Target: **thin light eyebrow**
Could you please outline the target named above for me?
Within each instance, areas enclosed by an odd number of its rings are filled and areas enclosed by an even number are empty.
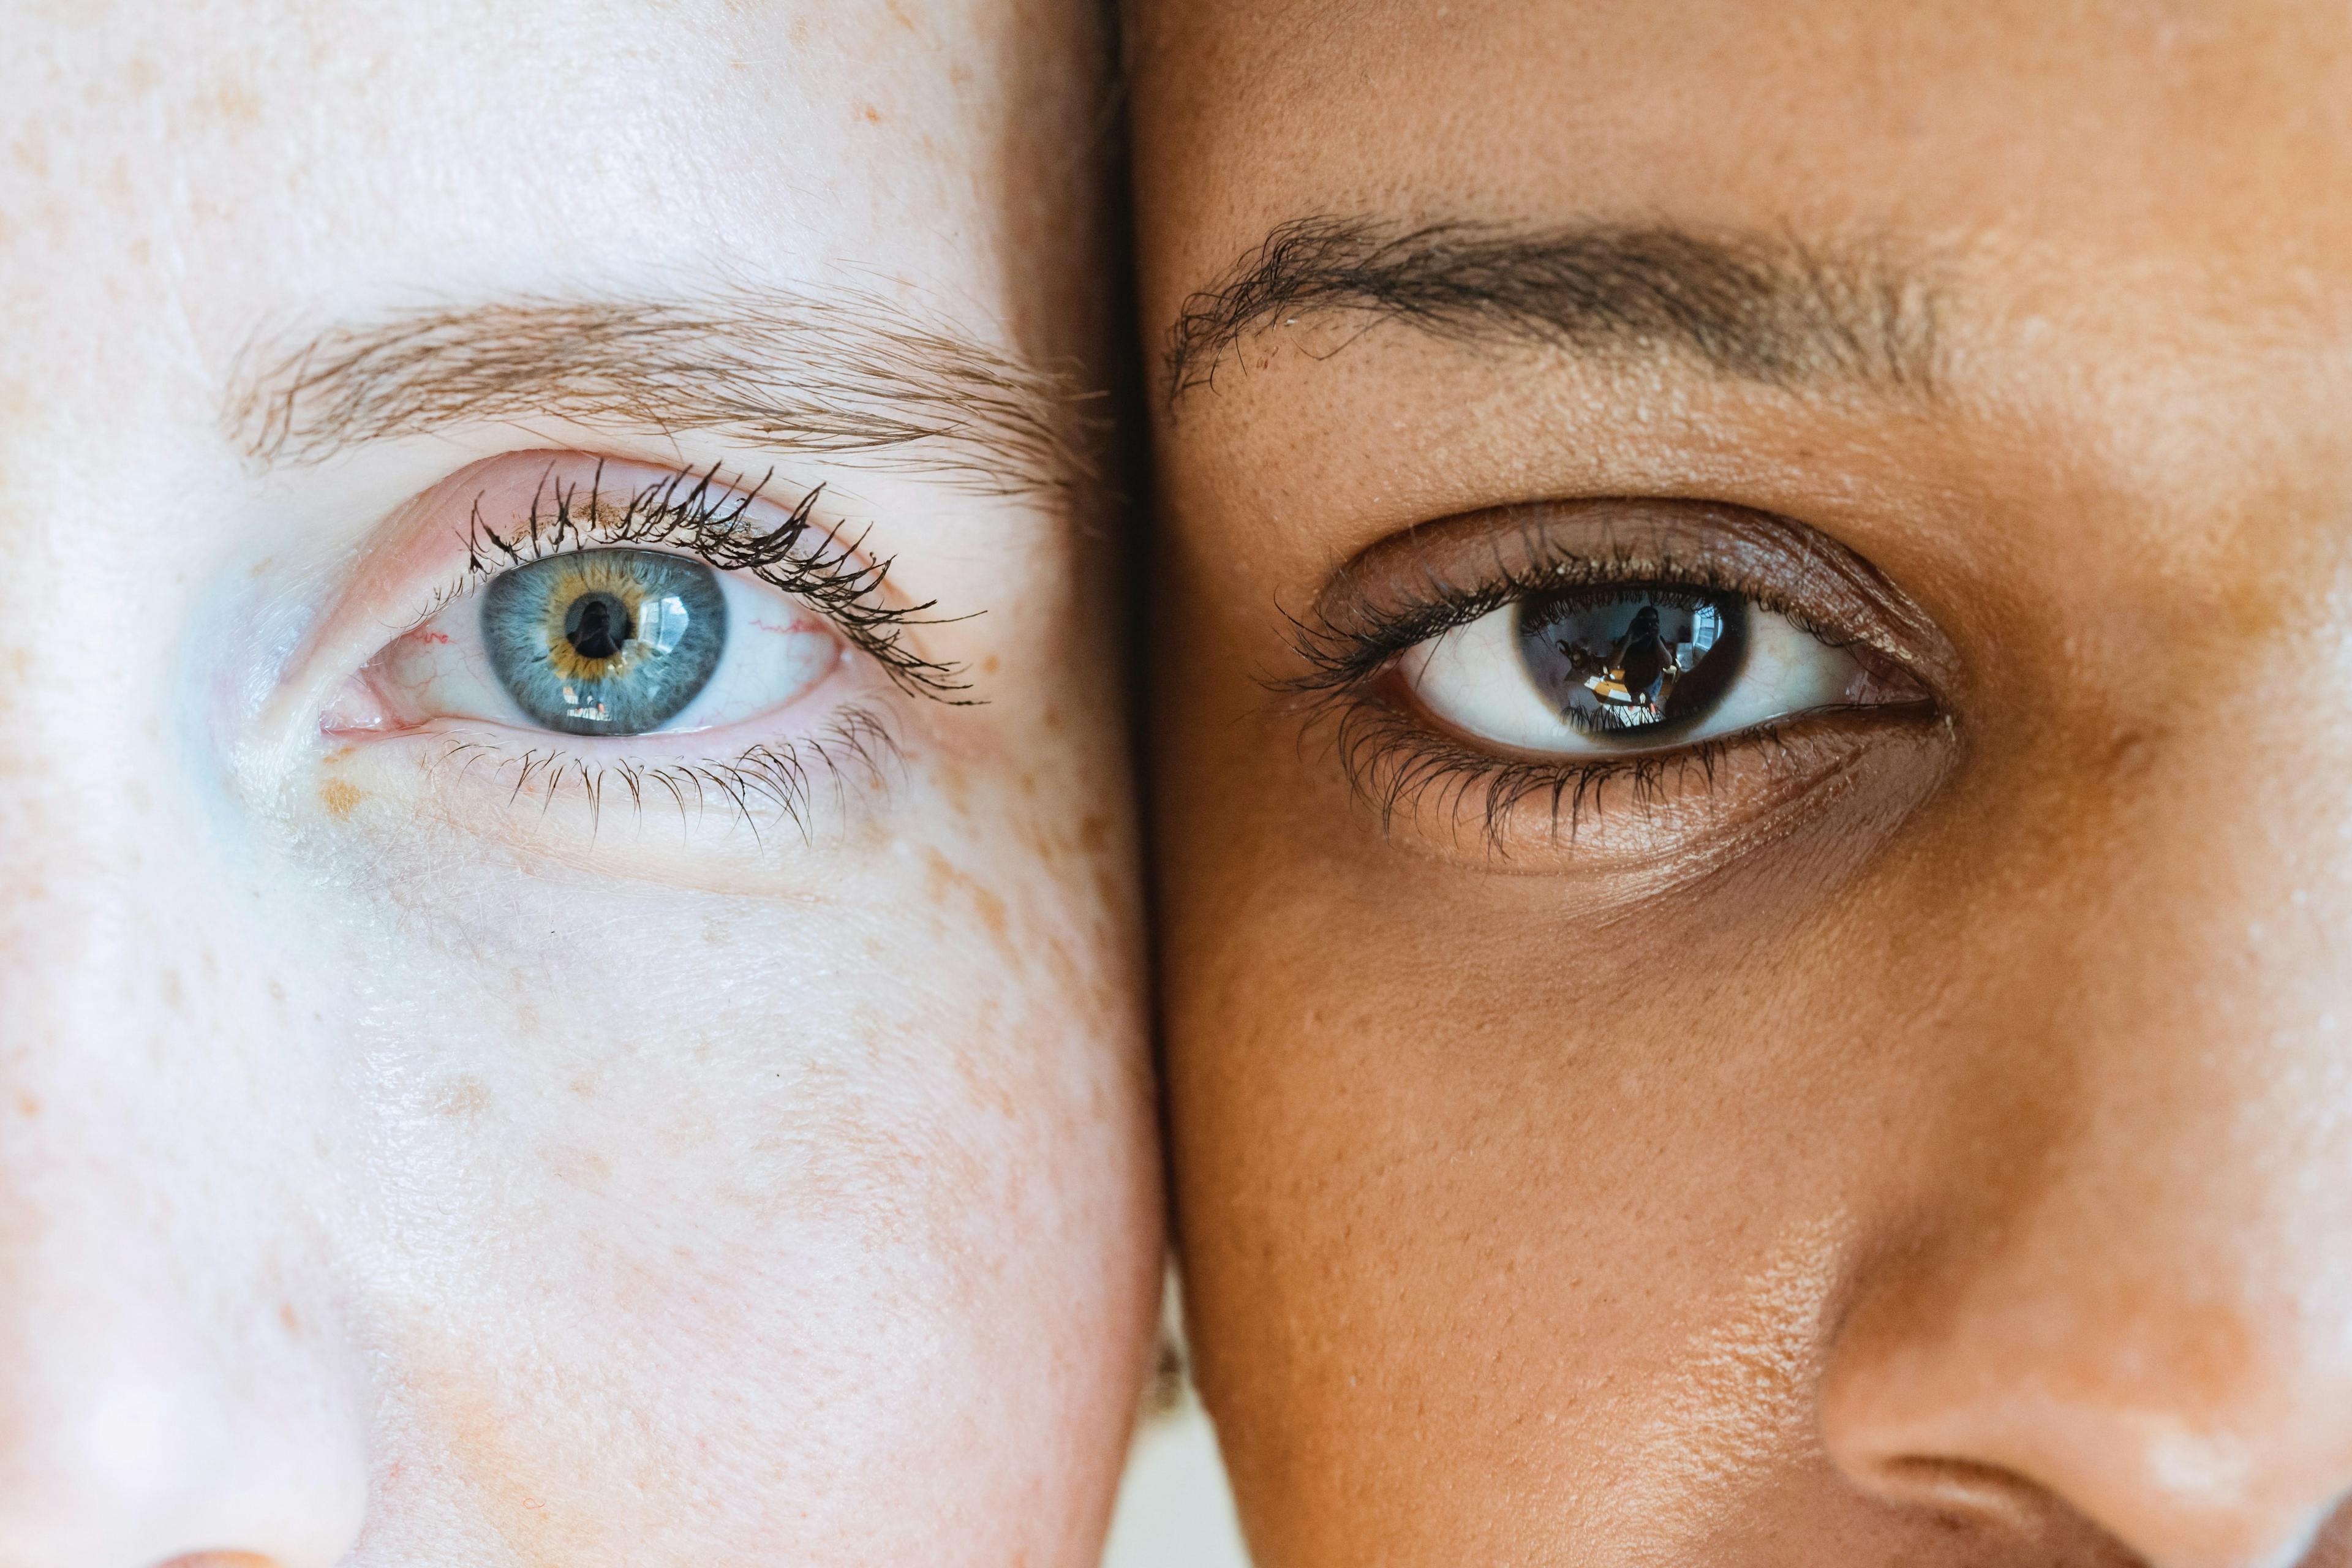
[[[766,448],[940,476],[962,488],[994,493],[1064,491],[1093,479],[1098,399],[1069,368],[1031,365],[962,331],[870,296],[730,289],[680,299],[528,299],[401,311],[370,322],[339,324],[303,338],[258,340],[241,357],[224,417],[234,442],[257,465],[314,463],[357,444],[465,425],[555,419],[598,430],[714,432]]]
[[[1169,401],[1212,382],[1223,359],[1251,335],[1314,316],[1345,313],[1404,323],[1455,342],[1501,337],[1610,355],[1672,353],[1719,374],[1780,385],[1832,377],[1925,392],[1935,386],[1938,295],[1925,279],[1864,249],[1808,247],[1787,236],[1711,235],[1667,225],[1586,225],[1533,233],[1459,222],[1400,231],[1371,218],[1307,217],[1282,224],[1216,280],[1188,297],[1167,333],[1164,363]]]

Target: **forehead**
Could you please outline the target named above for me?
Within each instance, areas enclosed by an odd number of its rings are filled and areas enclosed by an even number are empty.
[[[2352,167],[2352,11],[2321,3],[2047,5],[2037,0],[1959,0],[1894,6],[1878,0],[1656,0],[1638,5],[1452,0],[1447,4],[1311,3],[1269,8],[1235,0],[1152,0],[1139,26],[1145,219],[1154,288],[1194,288],[1273,225],[1308,213],[1368,211],[1410,219],[1628,219],[1910,237],[1979,248],[2056,247],[2138,270],[2180,263],[2304,289],[2347,276],[2347,205],[2332,199]],[[1182,136],[1152,135],[1154,122],[1183,126]]]

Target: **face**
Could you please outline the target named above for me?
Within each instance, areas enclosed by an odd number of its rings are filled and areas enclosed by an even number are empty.
[[[1160,1258],[1126,797],[1086,401],[1100,350],[1093,135],[1102,48],[1087,5],[1084,5],[35,7],[11,22],[0,213],[0,529],[18,606],[0,641],[0,1562],[10,1566],[1092,1563],[1146,1355]]]
[[[1249,5],[1157,0],[1139,18],[1139,204],[1165,511],[1155,680],[1176,1197],[1200,1369],[1262,1563],[2252,1564],[2352,1562],[2331,1512],[2352,1482],[2352,588],[2347,395],[2352,26],[2323,5]]]

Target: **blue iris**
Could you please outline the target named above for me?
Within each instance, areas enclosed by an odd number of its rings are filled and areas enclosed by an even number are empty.
[[[705,688],[719,666],[727,640],[727,607],[719,579],[708,566],[683,556],[638,549],[601,549],[562,554],[514,568],[492,580],[484,595],[480,623],[490,665],[504,686],[531,720],[555,731],[575,734],[636,734],[655,730],[681,712]]]

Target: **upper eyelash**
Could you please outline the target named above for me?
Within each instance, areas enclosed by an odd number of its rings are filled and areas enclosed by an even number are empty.
[[[674,474],[612,502],[602,493],[603,463],[584,485],[541,482],[529,516],[515,531],[502,534],[483,520],[478,497],[469,513],[467,584],[547,556],[597,546],[653,545],[679,549],[719,572],[742,573],[806,603],[877,664],[901,690],[956,706],[974,705],[961,665],[927,658],[906,645],[903,633],[910,626],[943,624],[947,617],[930,616],[936,599],[902,606],[882,602],[893,558],[866,561],[861,553],[868,533],[844,542],[813,521],[824,486],[812,489],[775,528],[758,531],[740,525],[773,475],[746,489],[728,486],[718,465],[698,474]],[[585,517],[574,509],[584,499]]]
[[[1486,753],[1413,721],[1375,688],[1401,655],[1420,644],[1513,603],[1567,589],[1669,587],[1734,595],[1783,617],[1829,647],[1886,649],[1869,637],[1824,625],[1780,592],[1710,560],[1685,561],[1667,549],[1567,554],[1529,529],[1524,565],[1496,553],[1492,576],[1466,587],[1424,573],[1425,593],[1391,603],[1358,599],[1338,614],[1319,606],[1306,616],[1283,612],[1301,671],[1262,682],[1277,694],[1307,700],[1308,731],[1328,720],[1340,765],[1354,789],[1376,808],[1385,835],[1399,813],[1434,795],[1449,797],[1457,817],[1475,791],[1481,837],[1491,853],[1501,853],[1512,814],[1529,800],[1547,799],[1556,832],[1564,816],[1571,843],[1587,816],[1601,816],[1609,785],[1623,784],[1637,807],[1657,799],[1665,778],[1696,773],[1712,789],[1717,763],[1737,745],[1786,751],[1787,726],[1778,721],[1727,736],[1654,752],[1540,760]]]
[[[1311,695],[1356,689],[1379,676],[1393,659],[1417,645],[1521,600],[1581,587],[1633,590],[1651,587],[1708,591],[1735,595],[1782,617],[1831,648],[1862,646],[1869,639],[1823,625],[1769,587],[1729,573],[1712,561],[1684,562],[1666,550],[1642,553],[1623,550],[1607,556],[1540,552],[1530,549],[1530,564],[1517,565],[1496,557],[1494,576],[1474,586],[1458,587],[1432,574],[1425,577],[1431,592],[1402,604],[1357,603],[1348,607],[1345,622],[1321,607],[1302,616],[1285,612],[1292,650],[1305,669],[1265,682],[1279,693]]]

